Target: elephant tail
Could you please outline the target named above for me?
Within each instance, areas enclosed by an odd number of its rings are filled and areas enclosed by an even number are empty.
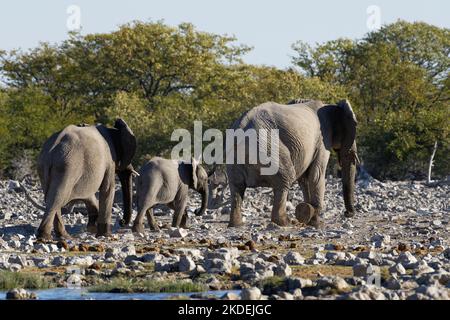
[[[46,210],[46,208],[37,202],[30,194],[27,188],[21,183],[19,183],[20,187],[24,192],[25,196],[29,202],[30,202],[38,209],[44,211]]]

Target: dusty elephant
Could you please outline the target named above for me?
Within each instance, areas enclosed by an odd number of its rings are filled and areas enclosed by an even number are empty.
[[[124,226],[130,222],[132,210],[132,175],[134,171],[131,163],[136,150],[136,139],[132,131],[122,119],[117,119],[113,128],[108,128],[104,125],[90,126],[77,126],[71,125],[51,136],[45,143],[38,159],[38,172],[45,198],[45,214],[37,232],[37,237],[41,239],[50,239],[53,224],[57,237],[68,237],[61,214],[61,208],[74,201],[81,200],[86,204],[89,216],[88,231],[97,233],[97,236],[107,236],[111,234],[111,221],[112,207],[115,190],[115,173],[117,172],[122,186],[124,209],[124,217],[121,222]],[[99,201],[94,195],[99,190]]]
[[[250,129],[279,129],[278,170],[274,175],[261,175],[260,169],[265,166],[258,161],[255,165],[247,163],[241,164],[228,164],[227,168],[232,202],[229,226],[234,227],[242,224],[241,206],[246,187],[273,187],[274,195],[271,220],[278,225],[286,226],[288,222],[286,211],[286,200],[290,186],[297,180],[302,190],[305,202],[299,204],[296,208],[296,216],[301,222],[320,228],[320,214],[324,204],[325,180],[325,173],[331,150],[334,149],[337,153],[342,170],[343,194],[346,211],[345,216],[350,217],[355,214],[354,201],[354,196],[356,164],[358,160],[355,140],[357,123],[355,115],[349,102],[345,100],[333,105],[326,105],[319,101],[306,100],[308,101],[294,101],[287,105],[283,105],[271,102],[266,103],[252,109],[242,115],[233,125],[233,129],[241,129],[245,132]],[[244,153],[249,156],[248,142],[246,142]],[[260,138],[258,133],[258,144]]]
[[[177,227],[186,227],[187,221],[187,214],[186,209],[189,188],[194,189],[202,195],[202,199],[201,208],[196,210],[196,214],[200,215],[204,214],[207,208],[208,200],[208,175],[205,169],[194,160],[189,163],[185,162],[154,157],[139,170],[139,176],[136,181],[138,214],[133,225],[133,232],[144,233],[144,214],[146,214],[150,228],[157,231],[159,228],[153,214],[153,207],[158,204],[167,204],[174,212],[172,226]]]

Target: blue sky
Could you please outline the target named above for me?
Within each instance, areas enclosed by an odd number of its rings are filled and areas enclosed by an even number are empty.
[[[283,67],[290,65],[291,45],[297,40],[302,40],[312,44],[342,37],[359,38],[369,31],[366,24],[368,17],[366,10],[371,5],[377,5],[380,9],[381,24],[390,23],[400,19],[411,21],[422,21],[442,27],[449,28],[450,0],[429,0],[425,1],[407,0],[350,0],[336,1],[314,0],[305,1],[291,0],[164,0],[157,1],[153,0],[144,1],[134,0],[121,1],[115,0],[42,0],[38,1],[12,0],[7,1],[3,0],[0,6],[0,49],[9,50],[15,48],[27,49],[35,46],[41,41],[58,42],[68,37],[66,23],[68,15],[66,11],[69,5],[78,5],[81,11],[82,34],[113,31],[121,24],[134,20],[164,20],[167,24],[176,25],[182,22],[192,22],[199,30],[222,34],[236,35],[239,42],[255,47],[253,51],[246,56],[245,60],[250,63],[272,65]]]

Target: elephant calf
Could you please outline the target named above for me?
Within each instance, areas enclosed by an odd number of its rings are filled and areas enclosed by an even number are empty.
[[[134,222],[132,230],[139,233],[144,233],[144,228],[143,221],[145,212],[148,219],[149,225],[152,230],[158,230],[159,228],[153,215],[153,207],[158,204],[167,204],[174,212],[172,227],[186,227],[187,221],[187,216],[186,207],[189,187],[195,190],[202,194],[202,201],[201,208],[196,211],[196,215],[200,215],[204,214],[207,208],[208,198],[208,175],[204,168],[194,160],[190,163],[185,162],[154,157],[141,168],[137,180],[137,200],[138,214]]]

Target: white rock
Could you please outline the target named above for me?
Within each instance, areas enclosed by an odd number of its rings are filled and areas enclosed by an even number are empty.
[[[186,229],[180,228],[170,228],[169,231],[169,236],[173,238],[183,238],[187,236],[188,235],[188,231]]]
[[[246,288],[242,289],[241,294],[241,299],[244,300],[259,300],[261,297],[261,293],[260,289],[256,287],[251,287],[253,288]]]
[[[183,254],[180,258],[179,264],[178,267],[180,272],[188,272],[194,270],[196,267],[196,265],[192,258],[188,256],[184,255]]]
[[[292,251],[290,251],[283,258],[286,263],[290,265],[300,265],[304,264],[305,259],[300,255],[300,253]]]

